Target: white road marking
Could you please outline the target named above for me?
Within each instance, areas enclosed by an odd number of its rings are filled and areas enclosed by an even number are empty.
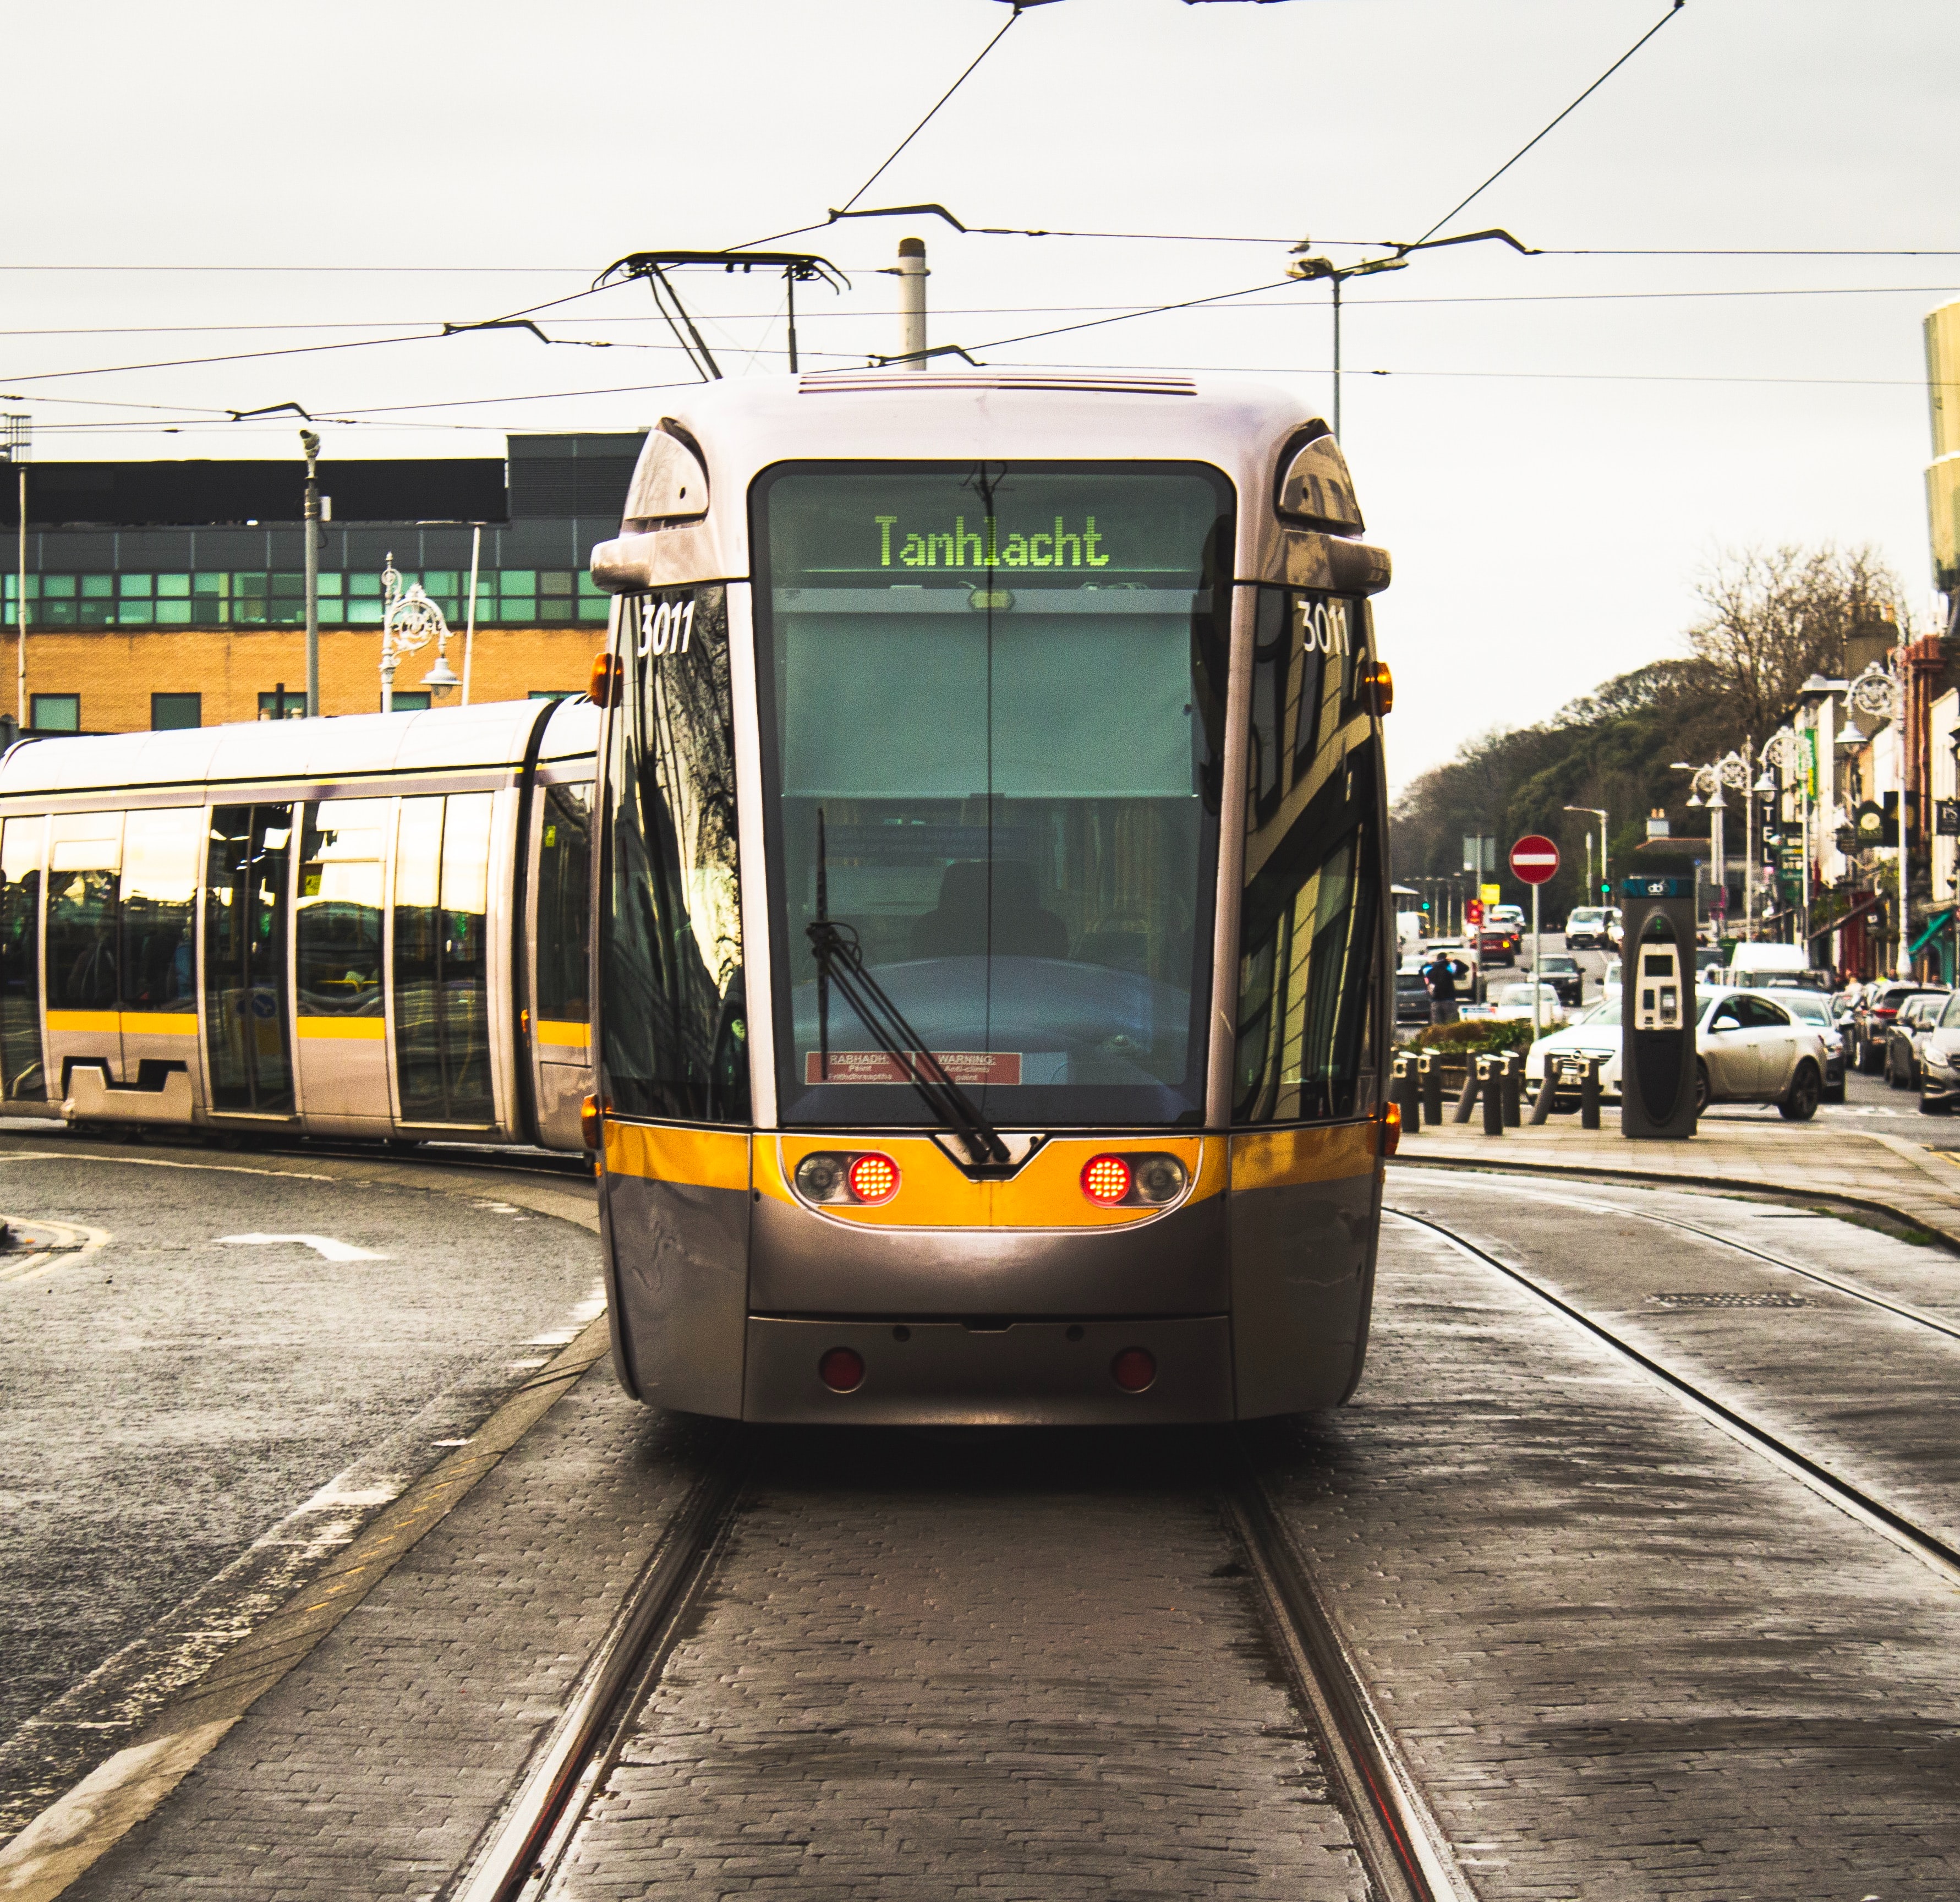
[[[312,1173],[202,1162],[188,1162],[160,1158],[91,1154],[88,1152],[14,1151],[0,1146],[0,1162],[35,1160],[50,1160],[109,1164],[210,1172],[242,1174],[320,1182],[333,1182],[342,1178]]]
[[[249,1233],[217,1238],[220,1243],[248,1245],[301,1244],[312,1249],[324,1258],[333,1261],[386,1260],[391,1257],[328,1237],[304,1234]]]

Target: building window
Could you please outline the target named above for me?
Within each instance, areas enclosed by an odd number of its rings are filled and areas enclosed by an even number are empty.
[[[559,701],[578,697],[581,690],[574,689],[530,690],[527,698],[532,701]]]
[[[258,717],[260,720],[288,719],[305,717],[306,697],[304,690],[285,689],[282,684],[272,691],[258,693]]]
[[[72,693],[34,694],[30,696],[30,725],[35,731],[41,733],[77,733],[80,732],[79,695]]]
[[[430,692],[422,690],[397,690],[391,696],[391,711],[396,712],[429,710],[431,703]]]
[[[176,730],[201,727],[201,693],[152,693],[152,730]]]

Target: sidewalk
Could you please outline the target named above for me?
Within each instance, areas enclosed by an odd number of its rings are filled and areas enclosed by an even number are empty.
[[[1798,1196],[1828,1196],[1876,1206],[1941,1238],[1960,1252],[1960,1163],[1952,1152],[1936,1151],[1900,1136],[1845,1127],[1843,1123],[1791,1125],[1777,1120],[1709,1118],[1688,1141],[1626,1139],[1620,1134],[1617,1105],[1603,1110],[1600,1130],[1583,1131],[1575,1114],[1556,1117],[1542,1126],[1508,1128],[1501,1138],[1483,1134],[1480,1121],[1405,1130],[1394,1165],[1427,1161],[1489,1168],[1685,1180],[1708,1186],[1765,1188]]]

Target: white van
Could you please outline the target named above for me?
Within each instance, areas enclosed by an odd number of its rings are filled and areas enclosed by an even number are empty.
[[[1809,965],[1806,947],[1769,942],[1737,943],[1731,954],[1731,964],[1719,981],[1732,988],[1759,988],[1768,986],[1830,988],[1829,973],[1814,970]]]

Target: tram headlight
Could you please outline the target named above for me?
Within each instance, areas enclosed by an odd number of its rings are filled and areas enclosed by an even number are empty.
[[[1133,1190],[1135,1198],[1156,1206],[1175,1201],[1183,1191],[1187,1179],[1184,1166],[1176,1158],[1165,1154],[1138,1158],[1133,1169]]]
[[[815,1153],[804,1156],[797,1165],[794,1173],[795,1187],[800,1195],[811,1202],[822,1203],[838,1200],[845,1183],[845,1163],[843,1158],[829,1154]]]

